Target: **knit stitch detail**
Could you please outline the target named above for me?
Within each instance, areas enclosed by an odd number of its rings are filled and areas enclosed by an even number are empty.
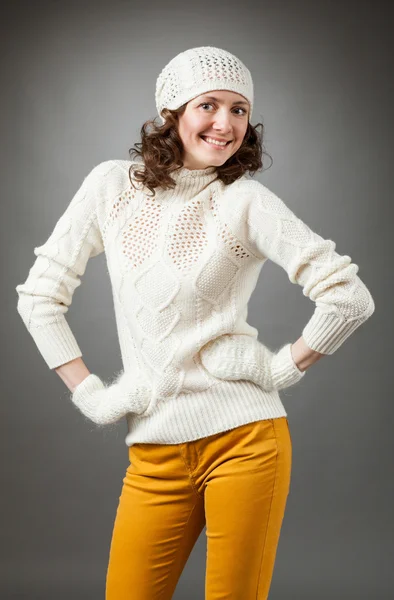
[[[305,375],[305,371],[301,371],[294,362],[291,352],[291,344],[287,344],[275,354],[257,340],[248,335],[223,335],[209,343],[200,351],[202,363],[214,376],[228,380],[239,380],[244,379],[252,381],[267,391],[283,389],[296,383]]]
[[[89,419],[103,425],[126,416],[128,431],[125,442],[180,443],[256,420],[287,415],[278,393],[303,378],[304,374],[294,365],[289,344],[274,353],[256,339],[259,332],[247,322],[247,307],[265,262],[270,259],[284,269],[292,283],[301,286],[303,294],[315,303],[315,311],[301,333],[309,347],[324,354],[332,354],[374,313],[374,299],[358,274],[359,267],[348,256],[335,253],[335,243],[316,234],[292,212],[288,206],[263,184],[243,177],[227,186],[218,180],[215,168],[192,170],[181,168],[175,175],[175,189],[157,188],[154,199],[142,185],[135,190],[129,180],[129,168],[139,164],[128,160],[109,160],[97,165],[88,174],[64,211],[46,242],[34,249],[36,259],[25,281],[17,286],[19,313],[49,368],[53,369],[83,355],[65,316],[90,259],[104,252],[111,285],[124,377],[103,388],[93,376],[78,386],[72,400]],[[215,344],[228,337],[234,343],[221,349]],[[210,341],[221,352],[209,354]]]
[[[174,109],[178,108],[183,104],[204,93],[215,90],[228,90],[238,93],[246,98],[250,104],[249,121],[252,117],[254,100],[254,87],[251,73],[244,63],[233,54],[224,49],[210,46],[201,46],[186,50],[173,57],[160,73],[156,81],[155,98],[158,114],[163,123],[165,121],[161,114],[163,108]]]

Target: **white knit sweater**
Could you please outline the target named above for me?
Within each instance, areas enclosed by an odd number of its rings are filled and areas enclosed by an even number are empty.
[[[253,421],[287,416],[278,391],[297,381],[303,376],[294,363],[288,345],[276,354],[276,375],[268,381],[266,376],[239,378],[244,355],[235,348],[232,363],[228,362],[231,346],[223,355],[208,351],[202,362],[202,348],[215,348],[215,339],[242,340],[259,345],[261,360],[272,355],[257,339],[258,331],[247,323],[248,302],[257,282],[263,264],[270,259],[285,269],[291,282],[302,286],[303,294],[316,303],[314,313],[301,332],[308,347],[324,354],[332,354],[374,311],[374,302],[369,291],[357,275],[359,267],[346,255],[335,253],[335,243],[319,236],[303,222],[266,186],[245,176],[227,186],[216,178],[215,167],[191,171],[184,167],[172,175],[177,183],[175,190],[156,189],[156,198],[138,182],[136,191],[129,182],[130,160],[108,160],[99,164],[87,175],[46,242],[33,250],[37,257],[25,282],[16,287],[19,296],[18,311],[49,368],[53,368],[83,355],[65,317],[89,259],[105,252],[111,284],[124,373],[128,380],[151,389],[157,400],[153,411],[124,411],[128,430],[125,443],[181,443],[221,432]],[[87,413],[96,399],[93,393],[97,378],[93,374],[77,387]],[[247,359],[244,364],[247,373],[255,373],[257,366]]]

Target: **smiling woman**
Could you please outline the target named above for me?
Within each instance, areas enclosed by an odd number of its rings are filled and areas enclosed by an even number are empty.
[[[239,105],[243,103],[250,109],[249,104],[242,95],[231,91],[223,90],[217,90],[214,97],[201,95],[187,103],[185,110],[179,117],[178,131],[183,147],[183,165],[190,169],[199,169],[211,166],[217,167],[223,165],[240,147],[244,139],[248,125],[248,110]],[[211,110],[206,110],[208,106]]]
[[[156,87],[157,108],[162,124],[156,124],[157,117],[144,123],[141,129],[141,142],[137,142],[129,151],[130,159],[140,158],[142,164],[131,168],[130,181],[133,186],[133,180],[142,183],[155,197],[155,188],[173,189],[176,183],[170,174],[183,167],[193,170],[197,170],[208,167],[215,167],[217,178],[227,186],[247,173],[252,175],[263,169],[263,154],[272,159],[263,147],[264,124],[260,122],[253,126],[250,121],[253,107],[253,86],[245,74],[244,79],[247,85],[242,86],[236,77],[223,89],[223,80],[218,79],[207,88],[199,89],[197,85],[189,93],[190,98],[180,106],[174,106],[172,95],[177,81],[174,64],[171,60],[159,76]],[[234,65],[237,73],[238,65]]]
[[[284,268],[291,283],[302,286],[303,295],[315,302],[315,311],[301,331],[305,350],[319,355],[332,354],[374,312],[374,302],[349,255],[335,253],[335,243],[316,234],[277,195],[261,183],[242,176],[262,167],[262,139],[252,125],[253,87],[249,70],[233,55],[219,48],[203,47],[187,50],[168,64],[157,79],[156,105],[163,124],[148,132],[142,127],[141,163],[117,159],[103,161],[86,176],[46,242],[34,248],[36,259],[25,282],[17,286],[19,312],[49,367],[75,374],[73,361],[83,356],[65,316],[90,258],[104,253],[111,283],[123,370],[109,384],[93,373],[87,374],[72,390],[71,401],[88,420],[102,426],[126,419],[129,461],[116,515],[107,569],[106,600],[171,599],[186,561],[205,524],[207,529],[206,598],[267,600],[290,483],[292,448],[286,410],[278,392],[304,380],[305,372],[293,356],[291,342],[274,352],[257,339],[259,331],[248,322],[248,304],[263,265],[269,259]],[[139,180],[156,193],[155,199],[130,181],[130,172],[140,170]]]

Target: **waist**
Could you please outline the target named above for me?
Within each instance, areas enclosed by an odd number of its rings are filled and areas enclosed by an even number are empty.
[[[176,396],[169,396],[160,400],[151,414],[147,416],[130,413],[126,415],[127,427],[128,431],[125,440],[126,445],[130,446],[136,443],[159,443],[166,444],[183,443],[225,431],[253,421],[288,416],[277,390],[267,391],[250,381],[244,380],[235,381],[221,381],[202,391],[197,391],[189,393],[181,393]]]

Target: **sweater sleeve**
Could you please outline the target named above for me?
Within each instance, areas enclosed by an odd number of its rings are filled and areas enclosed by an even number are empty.
[[[287,271],[290,282],[302,286],[304,295],[315,303],[314,313],[303,329],[302,336],[310,348],[323,354],[333,354],[354,331],[371,316],[375,309],[374,300],[366,286],[357,275],[359,268],[348,255],[340,255],[335,251],[336,245],[334,241],[322,237],[310,229],[301,219],[297,217],[281,199],[260,182],[246,180],[240,185],[238,197],[231,205],[231,210],[233,226],[243,233],[254,253],[263,260],[270,259]]]
[[[46,242],[34,249],[36,259],[30,270],[26,281],[15,288],[18,294],[17,310],[49,368],[53,369],[82,355],[75,337],[65,317],[72,300],[75,289],[81,284],[81,277],[84,273],[88,260],[104,251],[103,241],[98,223],[97,210],[101,182],[103,178],[103,169],[99,164],[86,176],[64,212],[60,217]]]

